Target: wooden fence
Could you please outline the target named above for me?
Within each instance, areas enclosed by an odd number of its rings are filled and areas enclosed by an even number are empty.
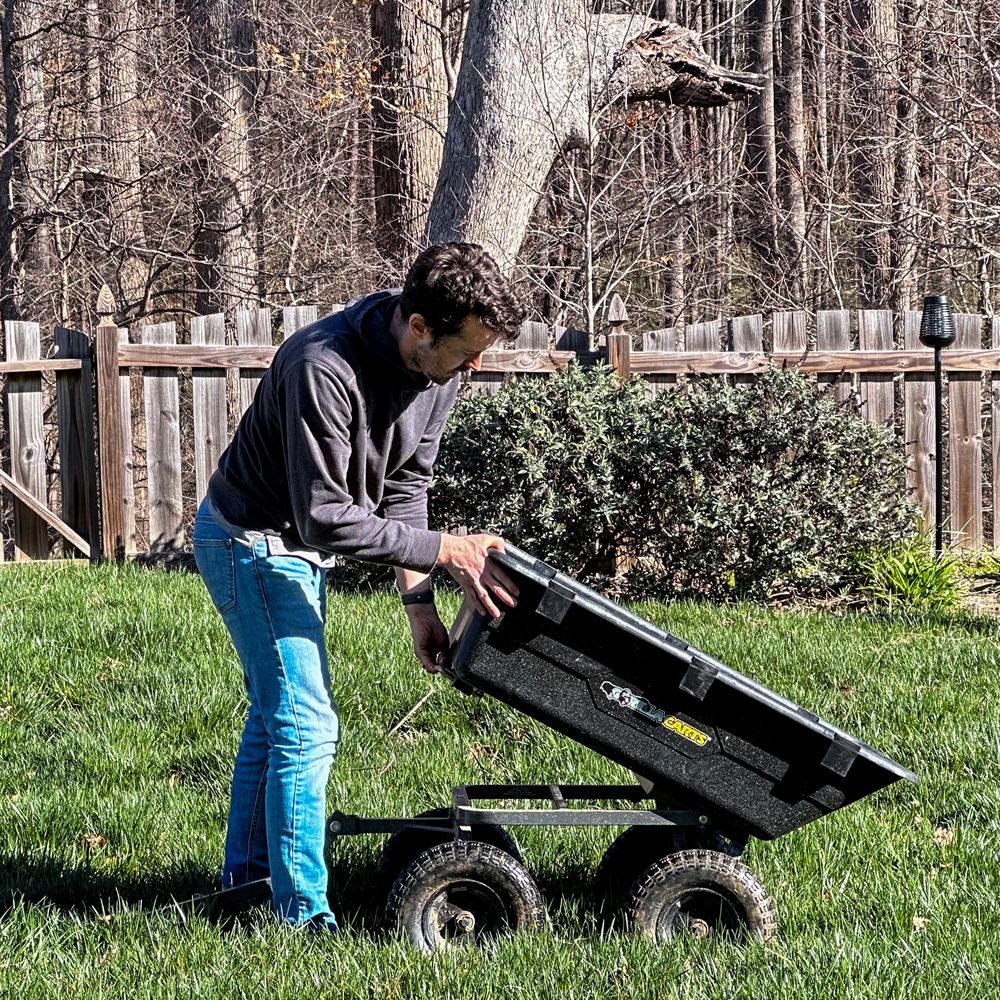
[[[120,558],[140,553],[182,551],[187,546],[190,521],[218,459],[276,349],[269,309],[238,313],[229,336],[223,315],[197,317],[190,323],[189,343],[179,343],[175,323],[151,324],[130,333],[109,321],[114,305],[102,297],[102,322],[91,338],[71,329],[55,331],[55,357],[42,359],[39,324],[6,323],[7,358],[1,362],[10,471],[0,470],[0,485],[11,498],[9,553],[17,560],[63,555]],[[624,377],[642,377],[652,392],[668,391],[690,376],[725,376],[745,382],[772,363],[795,366],[829,383],[839,398],[856,393],[865,419],[895,428],[908,457],[908,483],[929,524],[933,514],[935,460],[933,352],[918,345],[919,312],[897,317],[887,311],[785,312],[690,324],[683,330],[648,331],[633,341],[623,309],[615,305],[605,344],[588,351],[586,337],[574,331],[527,322],[512,349],[488,352],[471,388],[489,392],[511,375],[554,372],[576,358],[587,364],[603,358]],[[1000,517],[993,499],[1000,461],[1000,435],[994,433],[1000,406],[1000,320],[956,314],[957,340],[943,355],[947,377],[947,467],[951,544],[965,549],[1000,543]],[[317,317],[316,306],[284,309],[281,321],[284,337]],[[983,463],[984,438],[990,440],[990,462]]]

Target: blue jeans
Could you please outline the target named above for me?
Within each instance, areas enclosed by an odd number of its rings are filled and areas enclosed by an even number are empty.
[[[217,523],[204,502],[194,522],[194,552],[197,565],[215,606],[223,617],[243,667],[249,709],[234,768],[222,883],[227,887],[270,876],[275,914],[289,923],[336,927],[327,898],[328,875],[324,858],[327,781],[339,738],[339,716],[332,692],[323,631],[326,614],[325,571],[298,557],[269,554],[266,538],[249,544],[234,538]]]

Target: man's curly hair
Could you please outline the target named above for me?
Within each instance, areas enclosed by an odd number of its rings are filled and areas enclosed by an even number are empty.
[[[400,300],[400,309],[404,320],[414,313],[422,315],[430,328],[433,343],[458,334],[465,319],[471,314],[497,333],[502,340],[514,340],[526,314],[525,308],[489,253],[474,243],[450,242],[431,246],[420,253],[411,266],[406,276]]]

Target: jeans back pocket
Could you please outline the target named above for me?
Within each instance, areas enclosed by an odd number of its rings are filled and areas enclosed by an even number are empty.
[[[230,538],[215,538],[201,539],[194,537],[194,553],[196,563],[213,602],[220,614],[224,615],[236,606],[236,587],[234,549],[234,541]]]

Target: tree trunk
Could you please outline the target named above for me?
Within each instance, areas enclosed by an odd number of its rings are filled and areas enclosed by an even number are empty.
[[[15,296],[17,286],[14,255],[14,235],[15,207],[13,201],[13,179],[18,155],[18,120],[21,98],[15,44],[15,0],[4,0],[2,21],[0,21],[0,48],[2,52],[5,101],[4,147],[0,162],[0,315],[5,321],[19,318]]]
[[[828,275],[833,275],[834,257],[832,226],[829,139],[829,78],[827,32],[827,0],[814,0],[814,40],[812,70],[815,90],[816,122],[816,148],[814,180],[811,186],[817,201],[818,217],[816,245],[822,257],[822,267],[817,267],[811,282],[816,308],[827,306],[826,297],[832,284]]]
[[[186,0],[189,23],[192,81],[192,125],[197,153],[193,164],[196,268],[198,283],[196,306],[198,313],[229,311],[255,304],[258,273],[254,215],[251,140],[255,116],[256,38],[253,0]]]
[[[898,52],[896,0],[854,0],[852,11],[857,32],[854,62],[856,103],[860,116],[855,166],[859,221],[858,244],[859,285],[862,308],[888,307],[892,292],[892,245],[891,224],[896,160],[894,154],[896,138],[895,113],[897,82],[896,68]]]
[[[685,272],[685,235],[687,228],[686,209],[680,209],[673,214],[667,239],[667,256],[668,260],[667,287],[665,298],[665,322],[668,327],[682,325],[684,318],[686,293]],[[682,195],[686,197],[689,193],[689,182],[686,166],[686,157],[683,152],[683,119],[678,113],[671,113],[667,122],[666,149],[661,149],[661,153],[669,152],[670,158],[675,165],[685,163]],[[656,16],[661,20],[672,22],[678,20],[677,0],[658,0],[655,9]]]
[[[775,26],[773,0],[754,0],[751,10],[751,45],[753,70],[763,78],[760,91],[749,103],[747,129],[747,165],[756,178],[763,197],[757,226],[751,236],[764,265],[771,261],[772,270],[777,264],[777,215],[778,207],[774,75],[774,34]]]
[[[918,146],[919,110],[923,78],[921,61],[913,60],[909,65],[906,77],[901,88],[898,103],[900,146],[896,177],[896,210],[892,238],[893,257],[891,271],[893,280],[892,308],[900,314],[914,306],[917,292],[918,181],[919,177]],[[903,28],[903,51],[918,52],[923,49],[925,34],[925,0],[916,0],[909,8]]]
[[[101,62],[101,120],[105,150],[103,161],[106,196],[103,200],[107,208],[109,247],[117,268],[117,290],[115,297],[119,305],[120,322],[127,325],[131,316],[144,314],[147,296],[148,258],[142,209],[140,148],[141,118],[138,97],[137,49],[139,28],[137,0],[104,0],[100,7],[102,35],[111,42]]]
[[[401,268],[420,245],[441,160],[448,115],[447,35],[443,0],[376,0],[371,9],[372,35],[376,50],[372,108],[374,159],[376,245],[389,262]]]
[[[628,15],[592,15],[575,0],[557,0],[543,5],[526,0],[479,0],[470,11],[456,93],[450,114],[442,164],[428,218],[428,240],[471,239],[484,245],[505,269],[513,264],[546,176],[560,150],[594,143],[598,116],[609,103],[619,100],[671,100],[677,104],[717,105],[746,95],[750,78],[722,70],[707,58],[696,36],[682,28]]]
[[[803,0],[784,0],[783,23],[782,71],[784,95],[784,171],[786,180],[785,203],[787,241],[790,250],[789,291],[792,301],[800,305],[804,304],[807,292],[805,176],[806,147],[803,87]]]
[[[669,239],[669,273],[666,322],[669,327],[683,324],[687,296],[686,275],[686,235],[689,225],[687,216],[688,210],[685,206],[677,211],[672,221]],[[690,178],[687,155],[684,149],[683,117],[673,112],[670,117],[668,136],[670,157],[675,165],[681,165],[682,174],[679,180],[681,194],[686,206],[690,197]]]

